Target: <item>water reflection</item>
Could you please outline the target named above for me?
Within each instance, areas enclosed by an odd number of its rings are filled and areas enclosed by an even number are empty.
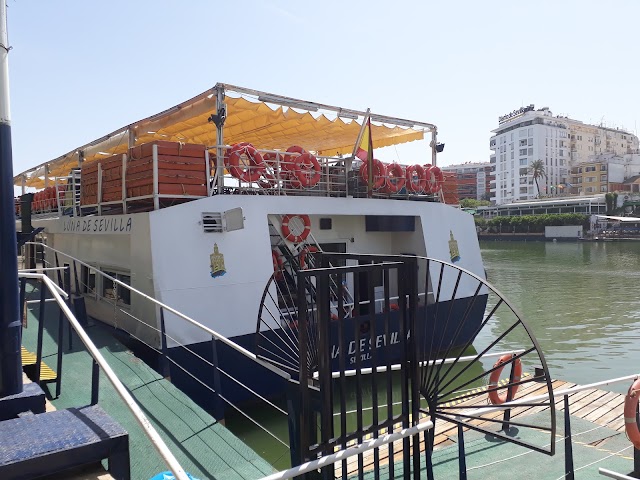
[[[580,383],[585,383],[640,372],[640,298],[637,292],[640,276],[640,243],[614,243],[482,242],[481,246],[489,280],[521,311],[537,338],[547,359],[553,377]],[[615,390],[624,392],[628,386],[620,385]],[[500,331],[500,324],[495,324],[496,331]]]

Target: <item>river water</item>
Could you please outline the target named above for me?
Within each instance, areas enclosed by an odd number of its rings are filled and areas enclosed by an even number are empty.
[[[536,242],[487,242],[480,243],[489,281],[518,308],[539,342],[547,361],[552,378],[584,384],[640,372],[640,242],[568,243]],[[627,392],[628,383],[606,387],[614,391]]]

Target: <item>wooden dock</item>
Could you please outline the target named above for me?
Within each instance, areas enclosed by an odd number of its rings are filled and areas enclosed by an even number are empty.
[[[608,429],[624,434],[623,408],[625,395],[593,388],[570,394],[569,405],[571,418],[579,418]],[[437,419],[435,430],[434,451],[456,445],[457,424]],[[517,400],[520,400],[546,394],[547,390],[546,383],[532,381],[520,388],[517,394]],[[526,417],[549,410],[550,406],[538,406],[536,407],[516,407],[511,410],[511,420],[516,421],[526,421]],[[469,413],[468,407],[486,405],[488,400],[486,395],[480,395],[472,399],[455,404],[461,408],[453,409],[454,412]],[[482,416],[487,420],[482,421],[474,420],[471,424],[497,430],[496,423],[488,420],[499,419],[503,416],[503,410]],[[555,395],[555,399],[557,424],[561,425],[563,421],[564,395]],[[579,386],[577,384],[555,379],[552,383],[554,392]],[[358,474],[358,456],[349,458],[347,463],[348,477]],[[363,457],[364,471],[372,470],[374,463],[374,455],[371,451]],[[393,444],[395,462],[402,461],[402,441],[398,441]],[[607,437],[588,444],[588,446],[606,450],[608,441],[613,437]],[[382,446],[379,450],[379,464],[386,464],[389,460],[389,449]],[[633,449],[628,449],[618,456],[633,462]],[[563,435],[556,432],[556,444],[563,441]],[[341,474],[341,463],[336,465],[336,478]],[[424,442],[421,438],[420,450],[424,452]]]

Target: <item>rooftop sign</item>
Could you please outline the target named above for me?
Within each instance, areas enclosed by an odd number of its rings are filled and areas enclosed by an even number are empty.
[[[530,104],[529,106],[520,108],[502,116],[499,116],[499,124],[505,123],[505,122],[521,115],[529,111],[533,111],[535,107],[534,108],[534,104]]]

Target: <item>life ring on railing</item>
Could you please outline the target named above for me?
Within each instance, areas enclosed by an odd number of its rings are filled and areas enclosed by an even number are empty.
[[[442,185],[444,180],[444,175],[442,171],[439,167],[430,165],[425,165],[426,169],[426,174],[428,193],[434,194],[438,192],[442,189]]]
[[[306,239],[310,232],[311,224],[310,219],[308,215],[288,214],[283,217],[281,229],[282,235],[289,241],[293,243],[300,243]],[[289,226],[290,220],[295,217],[300,218],[304,226],[301,232],[297,235],[293,234]]]
[[[281,153],[269,152],[263,155],[265,169],[262,173],[262,179],[258,181],[259,186],[263,188],[272,188],[278,186],[278,176],[279,166],[282,162],[282,157]]]
[[[406,181],[405,173],[401,165],[395,163],[391,163],[386,167],[385,190],[386,192],[391,194],[399,192],[404,186]],[[396,179],[395,183],[392,179]]]
[[[275,277],[277,280],[281,280],[283,277],[283,269],[284,261],[280,253],[276,250],[272,250],[272,258]]]
[[[295,159],[293,174],[302,187],[313,187],[319,183],[321,176],[321,167],[315,156],[310,153],[306,152]]]
[[[625,397],[624,410],[624,417],[625,431],[630,441],[631,441],[635,448],[640,450],[640,431],[636,419],[636,412],[639,400],[638,392],[640,394],[640,379],[636,379],[629,389]]]
[[[506,364],[512,361],[513,357],[511,354],[507,354],[500,357],[493,367],[494,369],[490,376],[488,388],[489,390],[488,394],[490,402],[495,405],[499,405],[505,403],[509,394],[512,401],[514,399],[519,387],[517,384],[521,380],[522,372],[522,365],[520,359],[518,358],[513,361],[513,380],[516,384],[508,387],[508,392],[503,393],[502,395],[498,394],[497,388],[501,372]]]
[[[425,169],[420,165],[409,165],[406,170],[406,187],[409,192],[418,194],[424,192],[426,188],[427,182],[427,178],[425,173]]]
[[[316,246],[310,245],[303,248],[299,255],[299,261],[300,269],[305,270],[309,267],[308,266],[306,262],[306,258],[309,253],[317,253],[319,250]]]
[[[243,142],[232,146],[227,160],[226,159],[231,175],[245,182],[255,182],[259,180],[265,168],[263,157],[251,144]],[[239,165],[240,159],[243,154],[249,159],[249,164],[244,168]]]
[[[298,156],[308,152],[305,149],[297,145],[294,145],[289,147],[286,151],[281,167],[282,170],[291,171],[295,169],[296,164],[296,160]],[[297,153],[299,155],[293,155]]]
[[[379,189],[385,183],[386,169],[385,165],[381,161],[377,159],[373,159],[374,170],[373,177],[373,189]],[[368,162],[364,162],[360,168],[360,176],[362,181],[366,186],[368,183]]]

